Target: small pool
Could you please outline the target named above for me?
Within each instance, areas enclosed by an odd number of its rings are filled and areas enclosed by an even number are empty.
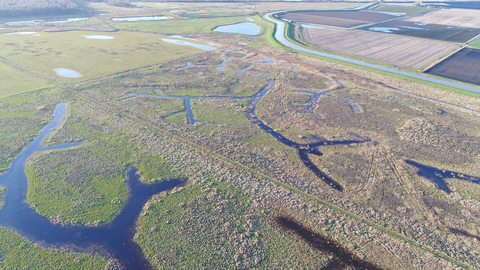
[[[81,35],[81,36],[86,38],[89,39],[96,39],[107,40],[114,39],[116,38],[112,36],[102,35]]]
[[[248,35],[256,35],[260,33],[261,27],[253,23],[236,23],[238,24],[227,25],[216,27],[213,31],[224,33],[232,33]]]
[[[117,21],[126,21],[130,22],[137,21],[144,21],[161,20],[165,20],[169,19],[168,17],[164,16],[151,16],[147,17],[129,17],[113,18],[110,20]]]
[[[66,78],[75,78],[82,77],[83,75],[73,70],[68,69],[64,68],[57,68],[52,70],[55,71],[58,76]]]

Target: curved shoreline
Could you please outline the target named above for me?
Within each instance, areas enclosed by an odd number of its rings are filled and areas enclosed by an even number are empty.
[[[171,179],[153,184],[142,183],[138,174],[138,169],[132,166],[127,173],[128,198],[120,212],[109,222],[99,227],[94,227],[53,224],[47,217],[40,214],[25,201],[28,188],[28,179],[25,173],[25,163],[34,153],[52,150],[59,150],[80,145],[84,142],[45,146],[41,144],[44,138],[60,125],[62,119],[66,112],[66,104],[62,103],[57,106],[54,120],[41,129],[40,134],[16,156],[8,170],[0,176],[0,184],[8,189],[4,196],[5,205],[0,209],[0,226],[14,231],[26,237],[35,242],[40,242],[44,245],[51,247],[66,246],[70,247],[75,251],[83,252],[88,251],[95,251],[103,254],[107,253],[108,257],[116,259],[125,269],[154,269],[144,254],[140,246],[133,240],[137,219],[145,203],[154,195],[163,191],[171,189],[185,183],[186,179],[182,178]]]
[[[439,84],[446,86],[458,88],[464,90],[480,93],[480,88],[461,84],[444,80],[429,77],[422,75],[394,69],[351,59],[343,57],[325,53],[320,52],[305,48],[295,44],[287,40],[284,35],[285,31],[285,24],[282,22],[275,19],[271,18],[271,15],[281,12],[274,12],[268,13],[264,15],[264,19],[265,19],[276,24],[276,28],[274,34],[274,38],[281,44],[292,49],[316,55],[328,58],[362,66],[374,69],[388,72],[412,78]]]

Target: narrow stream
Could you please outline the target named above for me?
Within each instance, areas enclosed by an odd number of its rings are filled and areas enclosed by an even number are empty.
[[[0,210],[0,225],[27,237],[32,241],[39,242],[46,246],[56,247],[61,246],[67,246],[76,251],[92,250],[108,257],[112,257],[127,269],[153,269],[149,262],[145,257],[139,245],[133,241],[133,237],[137,218],[144,205],[154,194],[171,189],[184,183],[186,179],[174,179],[152,184],[145,184],[140,182],[137,168],[132,167],[127,171],[128,198],[120,213],[111,221],[103,226],[97,227],[76,226],[55,224],[51,223],[48,218],[37,213],[33,207],[25,202],[28,188],[28,180],[25,171],[25,164],[28,158],[37,152],[63,149],[78,146],[83,142],[47,146],[40,145],[44,138],[57,128],[66,112],[67,105],[62,103],[57,106],[54,120],[41,129],[40,133],[32,143],[25,147],[21,153],[14,159],[9,170],[0,175],[0,185],[8,189],[4,195],[5,205]]]
[[[248,61],[249,59],[242,58],[236,59],[230,59],[229,54],[233,52],[225,51],[222,54],[223,62],[219,65],[193,65],[187,62],[185,67],[181,67],[177,69],[207,67],[222,67],[228,70],[249,75],[262,76],[268,81],[267,85],[252,97],[211,97],[205,96],[197,97],[175,96],[166,96],[162,94],[157,90],[158,95],[127,93],[131,95],[142,97],[152,97],[170,99],[184,99],[185,105],[190,124],[194,124],[201,121],[195,119],[191,106],[191,100],[198,99],[215,99],[238,100],[250,100],[248,104],[246,113],[249,120],[250,120],[263,130],[275,138],[276,140],[285,145],[296,149],[299,157],[304,165],[316,175],[320,179],[338,191],[343,191],[343,187],[337,182],[319,169],[310,159],[309,154],[320,156],[323,155],[317,148],[321,146],[332,145],[360,143],[370,141],[369,139],[363,140],[327,141],[321,141],[309,144],[301,144],[291,141],[280,133],[275,131],[259,119],[256,115],[255,110],[258,103],[269,91],[275,87],[276,83],[275,79],[270,76],[263,74],[250,72],[246,71],[253,67],[250,65],[242,69],[237,69],[228,64],[233,60]],[[299,113],[311,113],[321,118],[321,116],[313,112],[321,95],[345,101],[351,106],[354,112],[361,112],[358,106],[359,102],[333,96],[329,92],[342,86],[339,83],[329,78],[332,84],[329,88],[315,92],[315,91],[298,90],[294,91],[312,95],[308,103],[304,103],[309,107],[299,111]],[[255,61],[256,63],[265,64],[272,64],[277,62],[265,58],[262,62]]]

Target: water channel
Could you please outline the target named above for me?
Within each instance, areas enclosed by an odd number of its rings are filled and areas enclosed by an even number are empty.
[[[428,179],[437,185],[438,189],[444,190],[448,194],[452,192],[445,180],[447,178],[454,178],[465,181],[477,184],[480,184],[480,177],[476,177],[452,171],[443,170],[425,165],[419,163],[412,160],[405,160],[406,163],[415,167],[418,169],[417,175],[421,176]]]
[[[48,218],[37,213],[34,207],[25,202],[28,188],[28,180],[25,171],[25,162],[36,152],[56,150],[79,146],[83,142],[56,145],[47,147],[41,144],[44,138],[60,125],[62,119],[66,112],[67,105],[62,103],[57,106],[54,120],[41,129],[40,133],[32,143],[25,147],[19,155],[12,162],[9,169],[0,176],[0,185],[6,188],[4,196],[4,206],[0,210],[0,225],[27,237],[31,240],[50,247],[66,246],[75,251],[93,251],[115,259],[123,266],[128,269],[153,269],[149,262],[145,257],[139,245],[133,241],[135,230],[136,220],[144,205],[154,194],[171,189],[184,183],[186,179],[173,179],[152,184],[145,184],[140,182],[137,168],[132,167],[127,171],[128,198],[120,213],[108,223],[99,227],[93,227],[53,224]]]
[[[295,44],[287,40],[284,35],[285,30],[285,26],[283,22],[272,18],[270,16],[280,12],[273,12],[265,15],[264,16],[265,19],[276,24],[276,27],[274,36],[276,40],[284,45],[293,49],[316,55],[328,58],[342,61],[366,67],[389,72],[413,78],[448,86],[459,88],[461,89],[475,92],[480,93],[480,88],[461,84],[444,80],[429,77],[422,75],[394,69],[373,64],[363,62],[335,55],[320,52],[305,48]]]
[[[225,69],[240,73],[264,77],[268,82],[266,86],[253,96],[249,97],[214,97],[202,96],[198,97],[178,96],[168,96],[164,95],[155,89],[158,95],[127,93],[130,95],[141,97],[153,97],[167,99],[184,99],[186,110],[191,126],[200,121],[196,119],[195,120],[191,105],[191,100],[204,99],[241,100],[250,100],[247,106],[246,117],[260,128],[272,136],[279,142],[285,145],[296,149],[299,157],[304,165],[320,179],[338,191],[343,191],[343,187],[337,182],[319,169],[310,159],[309,154],[320,156],[324,155],[317,149],[322,146],[345,144],[364,143],[370,139],[360,140],[328,141],[319,141],[315,143],[305,144],[301,144],[290,140],[261,121],[256,115],[255,110],[258,103],[276,84],[275,79],[270,76],[264,74],[249,72],[247,71],[253,67],[250,65],[242,69],[237,69],[228,64],[233,60],[242,61],[253,61],[245,58],[231,59],[228,55],[233,52],[225,51],[222,54],[223,62],[219,65],[193,65],[187,62],[186,66],[177,69],[208,67],[222,67]],[[310,105],[304,109],[299,111],[299,113],[311,113],[316,116],[321,118],[321,116],[315,113],[314,110],[320,96],[324,96],[345,101],[351,106],[353,111],[360,112],[360,108],[358,106],[359,102],[352,101],[329,94],[333,89],[338,89],[339,83],[331,79],[332,84],[329,88],[318,91],[314,91],[296,90],[299,92],[313,95],[308,102],[303,104]],[[263,64],[272,64],[276,62],[267,59],[261,61],[254,61],[252,62]],[[236,51],[241,53],[243,51]]]

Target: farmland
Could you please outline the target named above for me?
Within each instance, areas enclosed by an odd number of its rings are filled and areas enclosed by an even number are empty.
[[[480,34],[480,29],[460,27],[454,27],[446,25],[432,24],[427,24],[408,21],[400,20],[394,21],[386,22],[370,26],[359,28],[363,30],[381,32],[422,38],[454,42],[464,43]]]
[[[443,9],[427,13],[421,16],[411,17],[405,20],[407,21],[419,23],[435,24],[455,26],[459,27],[474,28],[480,28],[480,10],[470,10],[451,8],[453,9]]]
[[[284,19],[299,23],[309,23],[333,26],[340,27],[351,27],[376,22],[392,19],[397,17],[392,15],[377,12],[363,11],[310,11],[306,12],[290,12],[278,15],[279,19]]]
[[[464,48],[458,52],[426,71],[427,73],[444,77],[461,81],[474,84],[480,85],[480,50],[478,49]]]
[[[327,28],[320,29],[316,28],[303,28],[303,36],[306,41],[320,48],[339,53],[364,58],[397,66],[409,69],[418,69],[455,49],[457,45],[451,43],[429,40],[406,37],[401,37],[379,33],[373,33],[354,30],[350,30]]]
[[[392,15],[401,16],[407,16],[416,14],[429,11],[430,9],[412,6],[408,6],[392,5],[384,4],[386,5],[379,5],[379,6],[372,9],[372,11],[384,13]]]

